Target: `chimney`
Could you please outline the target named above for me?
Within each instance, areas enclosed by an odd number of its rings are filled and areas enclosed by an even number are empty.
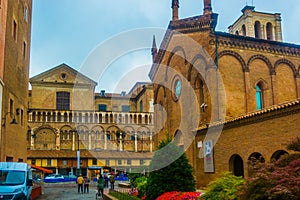
[[[211,0],[204,0],[204,6],[203,13],[204,15],[211,14],[212,14],[212,11]]]
[[[172,20],[175,21],[179,19],[178,15],[179,1],[180,0],[172,0],[172,9],[173,13],[172,16]]]
[[[105,90],[101,90],[100,95],[102,97],[106,96],[105,95]]]

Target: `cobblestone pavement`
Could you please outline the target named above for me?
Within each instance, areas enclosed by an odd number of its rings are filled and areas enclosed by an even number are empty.
[[[70,184],[64,184],[58,185],[60,184],[44,185],[43,188],[43,194],[35,200],[89,200],[91,199],[95,200],[96,196],[97,190],[95,185],[91,185],[89,189],[89,193],[78,193],[77,186],[74,182]],[[109,189],[105,189],[104,192],[107,193]]]

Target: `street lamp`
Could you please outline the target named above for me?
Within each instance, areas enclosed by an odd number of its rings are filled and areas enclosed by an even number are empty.
[[[80,138],[79,137],[79,133],[75,128],[74,133],[76,134],[77,138],[77,166],[78,172],[80,169],[80,151],[79,140]]]
[[[12,115],[12,113],[11,112],[7,112],[2,119],[3,121],[3,122],[2,126],[5,127],[6,125],[6,117],[9,113],[10,114]],[[13,118],[11,122],[9,123],[12,124],[17,124],[17,122],[15,118],[15,115],[13,114]]]

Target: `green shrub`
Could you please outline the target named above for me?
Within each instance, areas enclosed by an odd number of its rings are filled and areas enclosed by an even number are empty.
[[[141,197],[146,193],[147,182],[147,178],[145,176],[141,176],[143,177],[140,177],[136,179],[135,179],[134,183],[134,187],[136,187],[138,191],[138,197],[142,198]]]
[[[163,193],[172,191],[189,192],[195,191],[195,180],[193,174],[193,170],[185,154],[180,147],[177,146],[175,142],[172,142],[171,138],[167,138],[167,140],[160,143],[159,148],[160,149],[164,147],[168,148],[168,152],[172,152],[172,156],[164,152],[156,151],[154,156],[149,167],[151,172],[149,174],[149,179],[148,177],[146,192],[147,200],[154,200]],[[163,168],[159,168],[162,162],[164,162],[169,165]],[[172,162],[173,156],[178,157],[178,159]]]
[[[205,200],[235,200],[239,199],[239,189],[244,185],[245,181],[242,177],[238,177],[229,172],[225,172],[221,177],[210,183],[209,184],[207,189],[204,195],[201,196],[200,199]]]

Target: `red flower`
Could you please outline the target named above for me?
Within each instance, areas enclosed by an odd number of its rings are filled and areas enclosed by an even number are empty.
[[[184,192],[172,191],[170,192],[166,192],[157,198],[156,200],[197,200],[200,195],[201,195],[200,192]]]

